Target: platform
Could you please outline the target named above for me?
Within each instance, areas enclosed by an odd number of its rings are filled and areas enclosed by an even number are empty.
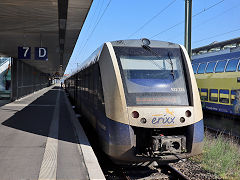
[[[0,179],[5,180],[46,179],[50,180],[61,179],[69,180],[80,179],[84,180],[91,179],[104,179],[104,176],[94,153],[80,124],[76,118],[71,106],[65,93],[59,86],[52,86],[47,88],[46,88],[13,102],[0,107]]]

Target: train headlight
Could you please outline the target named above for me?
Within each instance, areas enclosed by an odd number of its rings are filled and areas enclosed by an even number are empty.
[[[140,121],[140,122],[144,124],[148,121],[144,118],[141,118]]]
[[[184,123],[185,122],[185,118],[183,117],[181,117],[180,120],[181,123]]]
[[[191,117],[191,111],[187,110],[185,113],[186,117]]]
[[[134,118],[138,118],[139,117],[139,113],[137,111],[133,111],[132,114],[133,119]]]

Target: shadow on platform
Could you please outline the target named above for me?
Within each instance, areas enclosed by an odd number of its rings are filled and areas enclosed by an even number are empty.
[[[2,123],[2,125],[12,128],[17,129],[22,131],[39,135],[49,137],[49,130],[53,117],[57,96],[58,90],[60,90],[59,108],[59,130],[58,139],[64,141],[75,143],[78,143],[74,133],[73,126],[69,116],[70,116],[65,99],[63,92],[60,87],[54,87],[34,101],[28,106],[21,110],[17,112],[11,117]],[[84,141],[80,143],[85,144]],[[86,145],[90,145],[87,142]],[[51,137],[54,138],[56,137]]]

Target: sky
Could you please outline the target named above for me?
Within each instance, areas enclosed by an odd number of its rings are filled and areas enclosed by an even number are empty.
[[[156,40],[172,42],[184,45],[185,0],[94,0],[79,36],[73,52],[65,72],[65,75],[75,71],[95,50],[105,42],[118,40],[146,38]],[[192,0],[193,3],[192,8],[192,49],[210,44],[215,41],[219,42],[235,38],[240,37],[240,0]]]

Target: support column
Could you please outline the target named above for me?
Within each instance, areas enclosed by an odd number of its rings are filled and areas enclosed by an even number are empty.
[[[185,46],[191,60],[192,51],[191,48],[191,37],[192,21],[192,0],[185,0]]]
[[[11,63],[11,101],[13,101],[17,99],[17,90],[18,92],[17,83],[17,73],[18,75],[17,70],[17,60],[12,58]]]

